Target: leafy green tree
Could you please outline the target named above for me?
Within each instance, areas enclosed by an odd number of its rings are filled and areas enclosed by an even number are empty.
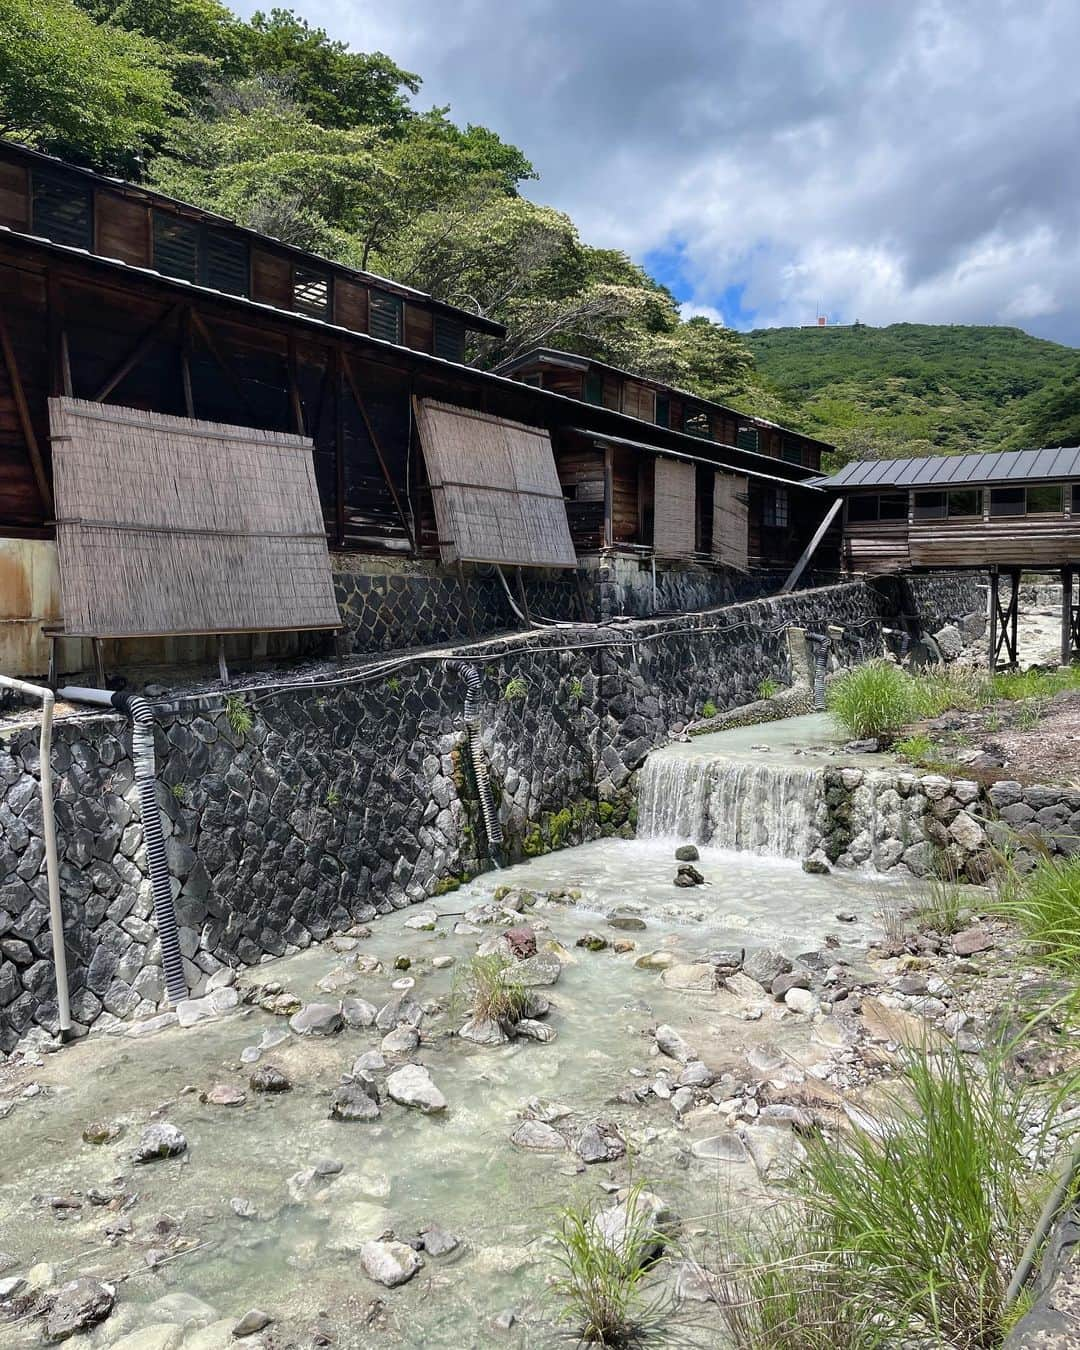
[[[2,0],[0,7],[0,134],[99,169],[137,173],[141,158],[161,142],[180,101],[171,81],[168,55],[160,45],[142,35],[96,23],[69,0]]]
[[[420,77],[399,67],[385,54],[351,52],[345,43],[331,39],[322,28],[312,28],[307,21],[288,10],[275,8],[268,15],[258,11],[251,18],[248,72],[276,77],[290,96],[304,108],[312,120],[321,125],[334,128],[365,126],[396,130],[413,117],[407,96],[419,92]]]

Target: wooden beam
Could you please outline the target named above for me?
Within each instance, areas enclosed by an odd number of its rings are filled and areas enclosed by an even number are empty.
[[[182,311],[182,305],[175,305],[150,327],[138,341],[125,359],[92,397],[92,401],[102,402],[122,381],[143,358],[165,330]]]
[[[238,378],[221,352],[213,336],[202,317],[196,310],[191,309],[191,320],[194,330],[198,333],[207,349],[226,378],[245,411],[251,423],[257,427],[261,420],[249,400]]]
[[[184,312],[181,322],[180,358],[181,376],[186,416],[190,419],[194,419],[195,415],[190,363],[191,345],[192,311],[189,306]]]
[[[54,515],[53,498],[44,462],[34,428],[9,332],[5,320],[0,315],[0,343],[19,422],[26,443],[33,472],[47,519]]]
[[[1071,664],[1073,652],[1073,607],[1074,573],[1071,567],[1065,566],[1061,570],[1062,595],[1061,599],[1060,662],[1063,667]]]
[[[604,447],[603,508],[604,512],[603,529],[603,547],[610,549],[613,545],[613,447],[609,444]]]
[[[416,543],[411,525],[404,510],[391,475],[378,438],[369,416],[355,380],[348,357],[343,355],[342,362],[346,380],[372,446],[384,480],[409,543],[411,553],[416,553]]]
[[[346,486],[345,471],[344,426],[343,406],[344,402],[343,363],[340,348],[335,348],[332,355],[333,368],[334,422],[335,489],[336,534],[338,547],[343,548],[345,544],[346,527],[345,514],[345,494]]]
[[[809,561],[821,543],[825,535],[843,506],[843,498],[837,498],[824,517],[781,588],[781,593],[790,592],[798,582]]]
[[[305,434],[303,407],[300,395],[297,372],[297,354],[295,337],[290,334],[288,338],[287,360],[288,387],[290,407],[295,431],[299,434]]]

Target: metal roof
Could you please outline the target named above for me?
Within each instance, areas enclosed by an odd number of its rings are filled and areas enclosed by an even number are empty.
[[[1067,447],[912,458],[853,461],[834,474],[815,481],[816,485],[826,489],[945,487],[956,484],[992,484],[1080,478],[1080,447]]]

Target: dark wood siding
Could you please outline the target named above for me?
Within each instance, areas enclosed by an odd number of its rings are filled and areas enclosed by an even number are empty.
[[[293,301],[292,286],[292,266],[288,259],[261,248],[252,248],[252,299],[287,310],[291,309]]]
[[[133,265],[146,266],[151,265],[148,208],[144,205],[124,198],[118,194],[97,190],[95,198],[96,251],[106,256],[116,258]]]
[[[0,162],[0,224],[24,233],[29,229],[30,219],[29,194],[29,182],[27,170],[23,166],[10,163]]]
[[[341,277],[335,285],[334,293],[335,322],[353,331],[364,333],[368,331],[368,293],[367,288]]]
[[[404,308],[404,344],[411,348],[430,353],[433,349],[433,321],[431,311],[413,303],[405,303]]]

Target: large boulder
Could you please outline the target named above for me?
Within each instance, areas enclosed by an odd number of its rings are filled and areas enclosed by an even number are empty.
[[[133,1162],[142,1164],[182,1155],[187,1149],[187,1140],[183,1133],[175,1126],[166,1122],[160,1122],[150,1126],[143,1132],[132,1158]]]
[[[447,1100],[434,1083],[428,1070],[421,1065],[409,1064],[392,1071],[386,1081],[386,1090],[392,1100],[404,1106],[421,1110],[425,1114],[434,1114],[447,1110]]]
[[[401,1242],[376,1240],[364,1243],[360,1254],[362,1268],[369,1278],[386,1287],[391,1288],[404,1284],[418,1272],[422,1265],[421,1257],[411,1247]]]
[[[45,1340],[52,1342],[58,1342],[85,1331],[105,1320],[112,1311],[115,1300],[114,1288],[95,1279],[80,1277],[65,1284],[58,1291],[46,1319],[45,1328]]]
[[[342,1030],[343,1022],[341,1004],[313,1002],[305,1005],[291,1017],[289,1025],[292,1031],[299,1035],[331,1036]]]

